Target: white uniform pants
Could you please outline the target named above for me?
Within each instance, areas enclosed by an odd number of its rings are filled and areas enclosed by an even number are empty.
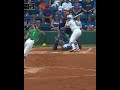
[[[75,29],[72,34],[70,38],[69,42],[72,46],[73,49],[79,49],[79,46],[76,40],[81,36],[82,32],[80,29]]]
[[[34,44],[34,40],[31,40],[30,38],[28,39],[27,39],[24,45],[24,56],[26,57],[32,48]]]

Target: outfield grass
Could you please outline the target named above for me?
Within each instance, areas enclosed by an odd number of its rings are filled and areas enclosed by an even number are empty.
[[[92,47],[96,48],[96,44],[82,44],[82,47]],[[48,45],[44,46],[40,45],[34,45],[33,48],[37,48],[44,47],[42,48],[47,47],[51,47],[53,45]]]

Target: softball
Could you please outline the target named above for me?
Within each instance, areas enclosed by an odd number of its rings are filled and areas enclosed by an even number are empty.
[[[46,46],[46,43],[43,43],[42,46]]]

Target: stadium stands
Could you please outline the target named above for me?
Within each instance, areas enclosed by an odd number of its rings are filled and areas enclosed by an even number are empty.
[[[27,21],[31,20],[31,15],[34,14],[35,14],[36,18],[36,20],[40,20],[41,21],[40,24],[40,29],[46,31],[47,31],[51,30],[50,23],[42,23],[42,15],[38,14],[40,13],[39,10],[39,5],[41,2],[41,0],[31,0],[31,3],[35,3],[35,9],[33,10],[25,10],[24,13],[25,11],[24,16],[24,21],[25,21],[29,22]],[[82,21],[83,30],[87,30],[86,29],[87,22],[89,15],[81,14],[80,17],[81,23]],[[52,8],[53,12],[54,15],[55,13],[55,12],[59,9],[55,8]],[[94,17],[96,21],[96,14],[91,13],[90,15]],[[86,0],[79,0],[79,1],[82,5],[85,1]],[[92,2],[96,2],[96,0],[91,0]],[[28,1],[24,0],[24,3],[28,3],[26,2]],[[74,0],[71,0],[72,3],[74,3]]]
[[[40,23],[40,30],[45,31],[50,31],[51,29],[50,23]]]

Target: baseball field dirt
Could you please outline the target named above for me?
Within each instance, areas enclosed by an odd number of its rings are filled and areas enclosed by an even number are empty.
[[[92,48],[88,47],[84,48],[79,52],[75,52],[63,51],[59,50],[53,51],[49,47],[47,48],[33,48],[27,57],[25,65],[29,68],[25,69],[24,70],[24,90],[96,90],[96,48]]]

